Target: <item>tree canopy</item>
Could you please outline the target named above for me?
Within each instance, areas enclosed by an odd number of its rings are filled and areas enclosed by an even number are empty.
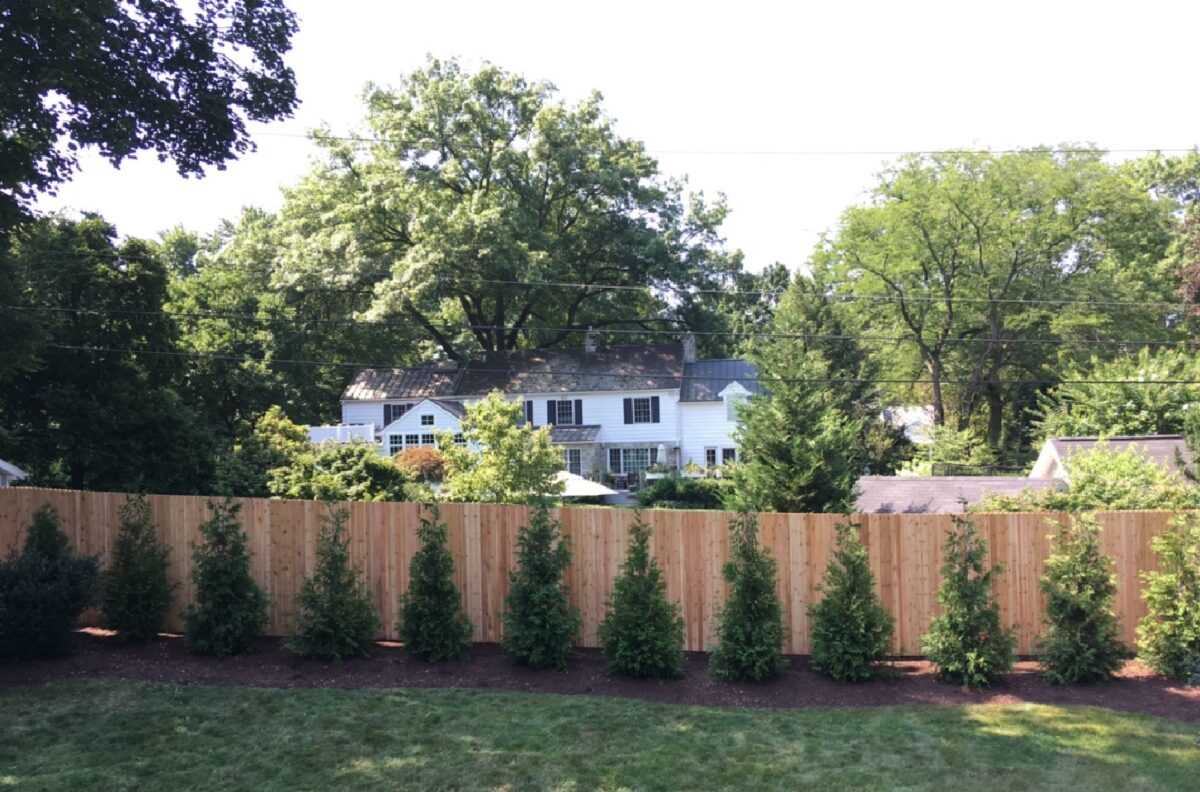
[[[0,100],[0,239],[39,193],[50,192],[76,169],[79,148],[90,146],[115,165],[142,150],[153,149],[161,159],[173,159],[181,175],[201,174],[207,166],[219,166],[252,148],[246,121],[269,121],[290,115],[297,102],[294,75],[283,59],[296,28],[295,18],[281,0],[206,0],[187,9],[174,0],[16,0],[0,5]]]

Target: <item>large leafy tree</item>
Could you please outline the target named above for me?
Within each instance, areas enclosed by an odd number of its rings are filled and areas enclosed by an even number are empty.
[[[79,147],[92,147],[115,165],[147,148],[175,162],[182,175],[201,174],[207,166],[219,166],[252,148],[245,122],[274,120],[289,115],[296,105],[295,78],[282,59],[296,28],[294,16],[280,0],[204,0],[186,9],[173,0],[12,0],[0,6],[0,134],[0,237],[23,215],[32,199],[67,179],[76,166]]]
[[[573,106],[560,101],[552,84],[531,81],[490,64],[470,73],[453,61],[432,60],[392,89],[370,86],[367,91],[367,133],[349,138],[317,132],[329,158],[289,193],[282,215],[291,230],[287,266],[292,276],[374,291],[373,316],[416,325],[446,358],[461,359],[473,354],[561,344],[589,327],[651,328],[669,322],[729,324],[731,313],[717,310],[719,290],[733,288],[741,272],[741,256],[725,252],[717,230],[727,213],[723,201],[708,204],[700,196],[685,196],[681,183],[664,179],[641,143],[617,135],[596,94]]]
[[[168,276],[152,245],[135,239],[116,244],[114,228],[96,216],[76,221],[56,219],[30,224],[14,237],[0,264],[17,286],[11,297],[26,328],[15,340],[12,363],[0,367],[0,454],[27,467],[37,483],[90,489],[206,492],[213,475],[212,440],[176,388],[181,372],[181,360],[173,354],[178,331],[163,311]]]
[[[1028,342],[1028,338],[1070,341],[1169,336],[1166,307],[1157,313],[1143,306],[1103,309],[1077,303],[1086,300],[1158,300],[1170,295],[1177,279],[1160,265],[1168,240],[1170,201],[1155,201],[1131,172],[1106,166],[1097,152],[1036,149],[1002,155],[962,152],[907,156],[881,178],[870,204],[847,209],[838,234],[813,257],[814,270],[828,274],[833,296],[855,301],[854,329],[862,334],[903,339],[880,352],[884,373],[897,380],[922,383],[915,396],[932,404],[935,422],[965,429],[978,417],[990,446],[999,447],[1010,422],[1020,426],[1035,389],[1005,380],[1053,380],[1062,345]]]

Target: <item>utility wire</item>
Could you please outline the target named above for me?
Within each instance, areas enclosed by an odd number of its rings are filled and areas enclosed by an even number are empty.
[[[89,353],[111,353],[189,358],[230,362],[251,362],[269,365],[304,365],[349,367],[362,369],[415,368],[391,363],[372,363],[282,358],[271,359],[240,355],[224,355],[173,350],[169,351],[50,343],[42,346],[56,349]],[[1144,380],[1122,379],[978,379],[942,379],[941,385],[1017,385],[1036,386],[1073,384],[1088,385],[1182,386],[1200,384],[1199,379]],[[574,371],[557,370],[529,373],[554,377],[569,376],[631,380],[654,379],[683,382],[694,380],[711,380],[712,376],[690,375],[675,372],[602,370]],[[765,377],[756,375],[752,377],[737,377],[739,381],[763,383],[829,384],[884,384],[931,385],[934,381],[900,378]],[[479,367],[466,363],[468,373],[501,374],[511,375],[513,371],[509,368]],[[459,372],[457,368],[427,369],[432,372],[450,375]]]

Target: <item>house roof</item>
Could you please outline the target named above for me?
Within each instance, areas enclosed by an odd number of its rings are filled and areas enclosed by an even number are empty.
[[[596,441],[601,427],[597,425],[554,425],[551,429],[551,441],[555,444],[567,444],[592,443]]]
[[[968,505],[979,502],[985,493],[1004,494],[1017,494],[1023,489],[1059,488],[1063,485],[1059,480],[1017,477],[967,476],[934,477],[930,476],[864,476],[858,480],[856,510],[860,513],[958,513],[963,511],[961,500],[965,499]]]
[[[510,393],[553,393],[628,390],[667,390],[679,388],[683,373],[682,352],[678,343],[609,347],[590,353],[581,348],[519,351],[481,361],[467,363],[457,391],[459,395],[482,395],[494,390]]]
[[[1093,449],[1103,441],[1105,448],[1114,453],[1122,452],[1136,445],[1147,458],[1173,472],[1181,472],[1177,451],[1182,455],[1184,465],[1191,465],[1192,458],[1184,435],[1127,435],[1102,438],[1094,436],[1053,438],[1047,442],[1053,444],[1058,457],[1064,461],[1071,455],[1078,452]]]
[[[758,371],[754,364],[744,359],[721,359],[717,360],[702,360],[684,364],[684,378],[681,389],[680,402],[700,402],[721,401],[720,393],[733,382],[738,382],[751,393],[763,393],[762,389],[757,381]]]
[[[0,458],[0,473],[9,478],[20,480],[27,478],[27,473],[15,465]]]
[[[443,399],[431,398],[427,400],[460,419],[466,416],[466,408],[462,403]]]
[[[454,395],[458,367],[454,365],[433,364],[412,368],[364,369],[357,372],[343,393],[343,400],[356,400],[412,399]]]

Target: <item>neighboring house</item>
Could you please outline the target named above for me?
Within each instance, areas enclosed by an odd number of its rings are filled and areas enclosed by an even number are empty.
[[[983,476],[865,476],[857,481],[856,512],[861,513],[956,513],[964,511],[963,502],[970,506],[981,501],[985,493],[1000,495],[1014,495],[1025,489],[1063,488],[1062,480],[1042,478]]]
[[[460,432],[463,406],[497,389],[510,398],[525,400],[525,422],[537,427],[550,426],[552,441],[564,449],[564,465],[569,472],[593,477],[601,473],[633,474],[659,463],[677,469],[691,462],[706,468],[737,460],[734,438],[737,405],[760,390],[754,365],[744,360],[696,360],[696,338],[690,333],[679,343],[600,348],[590,333],[582,348],[521,351],[477,361],[433,364],[407,369],[365,369],[356,374],[342,396],[342,418],[344,426],[371,426],[382,453],[390,455],[413,445],[433,445],[436,431]],[[341,441],[338,427],[312,427],[310,439]]]
[[[1070,483],[1065,461],[1074,453],[1101,447],[1115,454],[1135,446],[1149,459],[1176,473],[1181,473],[1180,459],[1185,467],[1191,464],[1191,455],[1183,435],[1148,435],[1144,436],[1084,437],[1066,437],[1047,440],[1027,477],[1004,476],[868,476],[858,479],[856,510],[861,513],[950,513],[962,511],[962,499],[970,506],[981,500],[984,494],[1010,495],[1019,493],[1023,489],[1064,488]]]
[[[1177,474],[1182,472],[1180,459],[1185,467],[1191,464],[1192,456],[1183,435],[1141,435],[1137,436],[1115,436],[1104,438],[1094,436],[1053,438],[1045,442],[1029,476],[1069,480],[1065,462],[1074,453],[1093,449],[1100,445],[1110,452],[1117,453],[1135,447],[1150,460]]]
[[[1,459],[0,460],[0,488],[8,487],[17,482],[27,478],[26,472],[14,465]]]

